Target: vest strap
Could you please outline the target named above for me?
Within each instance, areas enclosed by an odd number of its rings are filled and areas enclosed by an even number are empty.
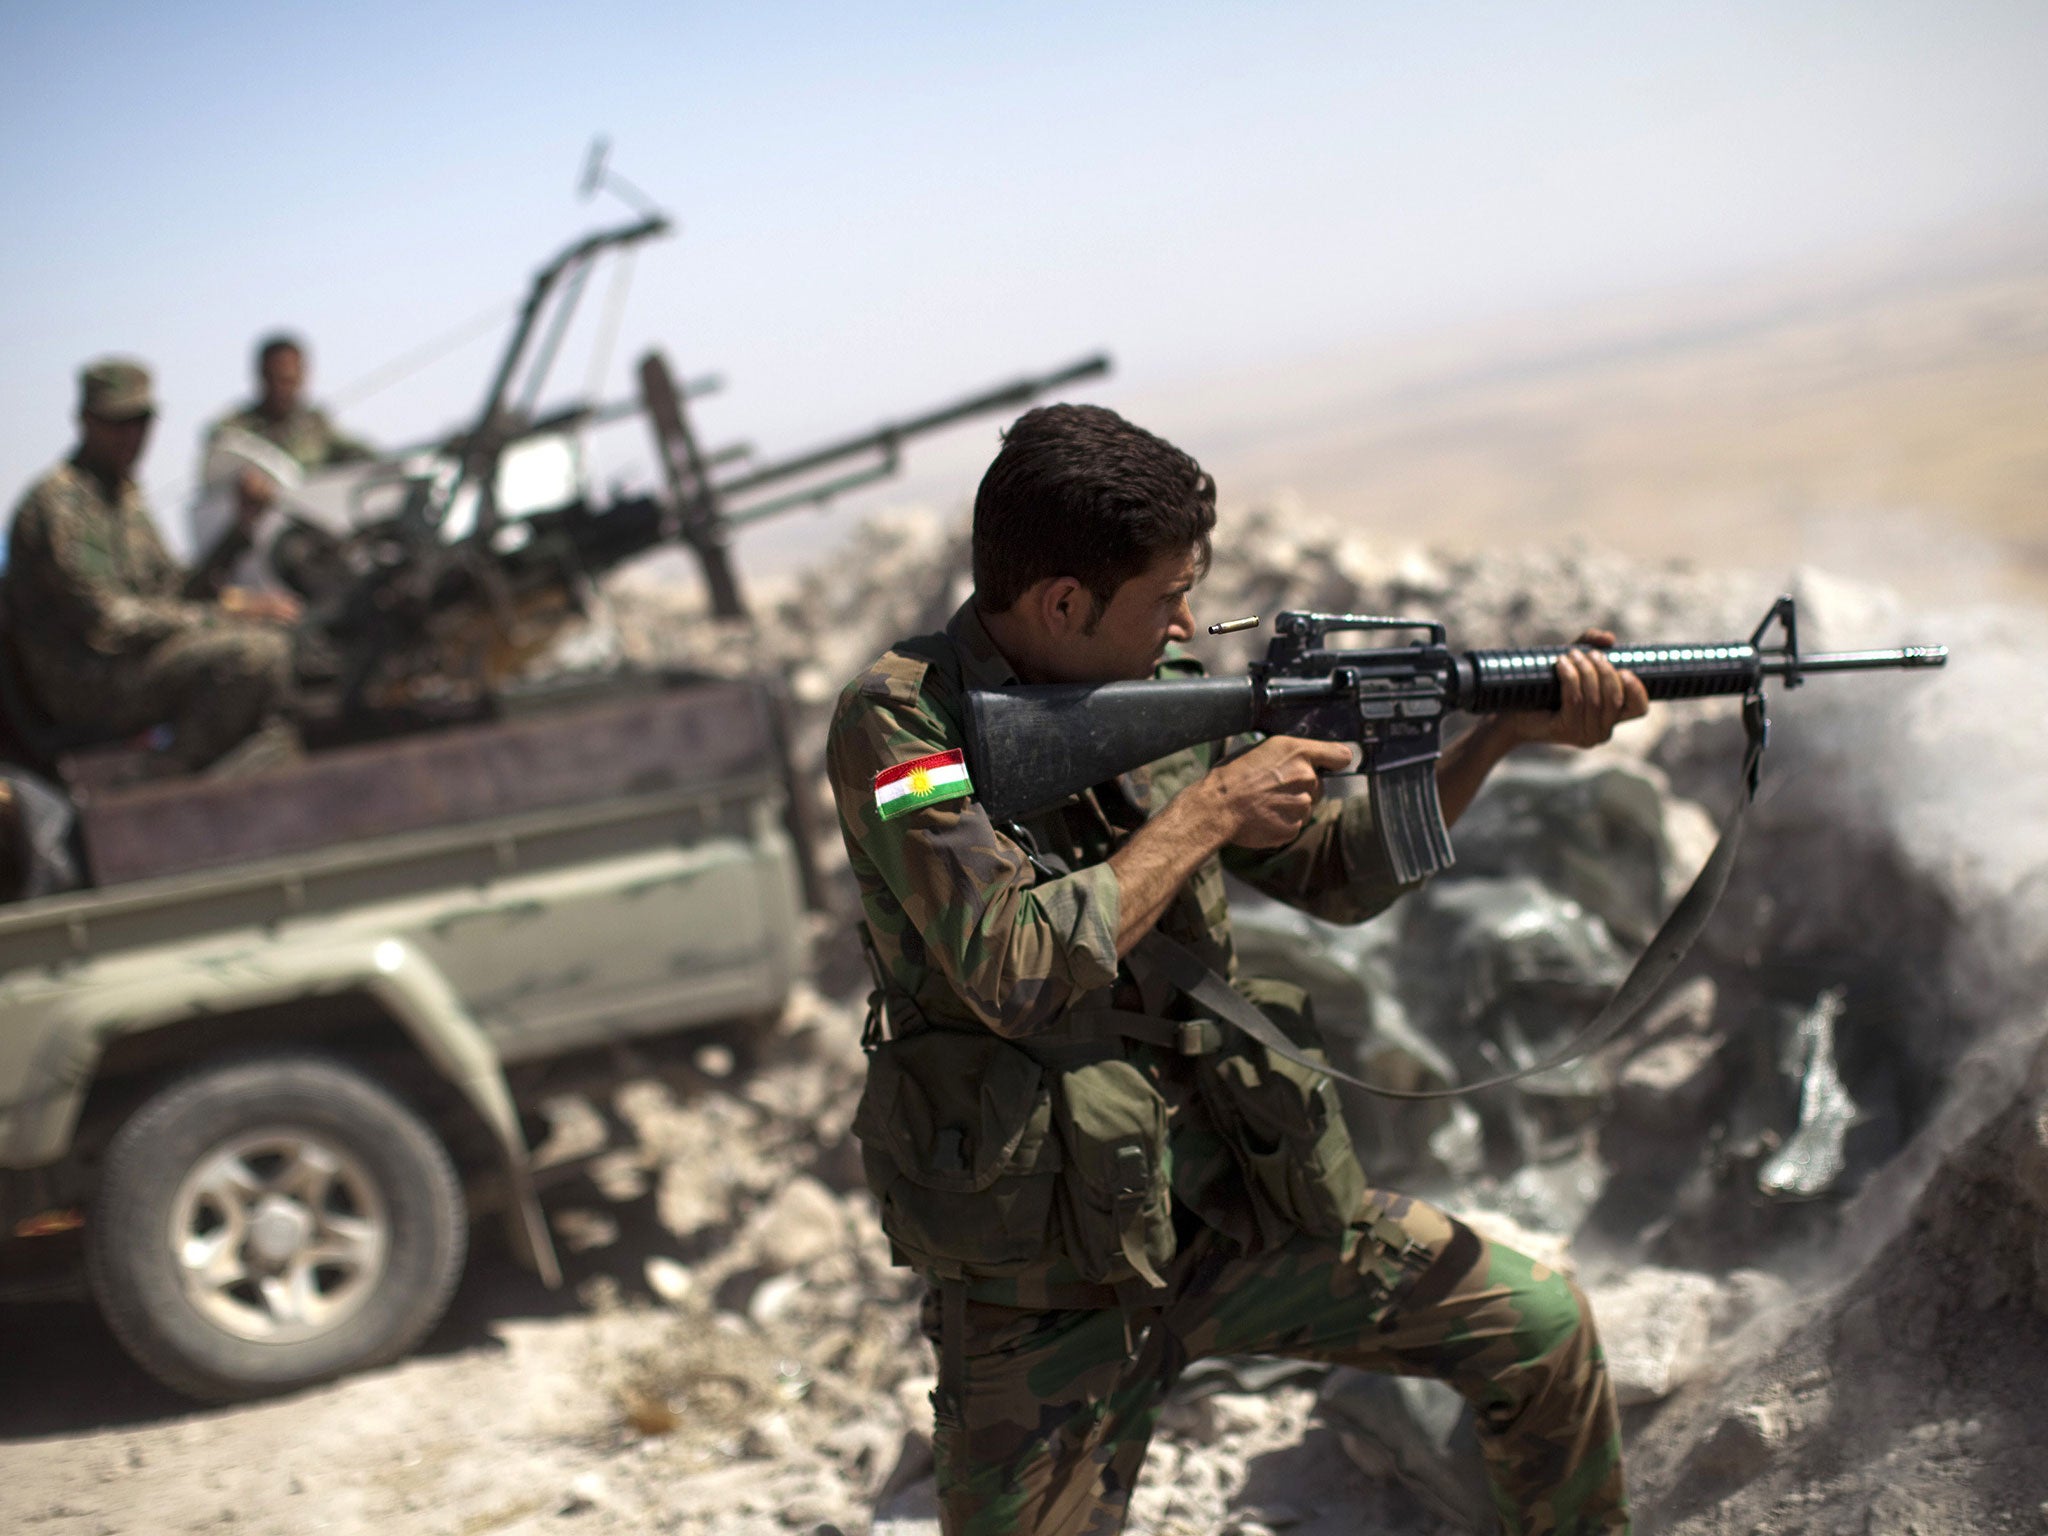
[[[1066,1017],[1075,1032],[1087,1035],[1115,1034],[1187,1056],[1209,1055],[1222,1047],[1224,1030],[1214,1019],[1204,1018],[1176,1021],[1123,1009],[1104,1007],[1072,1010]]]
[[[966,1322],[967,1282],[957,1274],[939,1279],[940,1311],[939,1367],[937,1384],[933,1396],[935,1415],[959,1423],[964,1422],[964,1397],[966,1366]]]

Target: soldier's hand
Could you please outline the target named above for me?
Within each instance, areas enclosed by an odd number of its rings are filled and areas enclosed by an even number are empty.
[[[291,594],[236,587],[222,589],[219,600],[222,608],[231,615],[285,624],[295,623],[302,615],[302,605]]]
[[[242,468],[236,482],[237,519],[245,531],[253,527],[276,501],[278,492],[275,482],[267,475],[252,466]]]
[[[1248,751],[1217,766],[1208,776],[1208,783],[1219,796],[1226,821],[1225,842],[1252,849],[1282,846],[1298,834],[1323,794],[1322,774],[1347,768],[1353,761],[1352,749],[1343,744],[1280,736],[1269,738]]]
[[[1555,664],[1562,694],[1558,710],[1519,712],[1509,717],[1519,740],[1588,748],[1609,741],[1617,724],[1644,716],[1650,705],[1645,687],[1634,673],[1615,668],[1603,653],[1615,644],[1615,635],[1605,630],[1587,629]]]

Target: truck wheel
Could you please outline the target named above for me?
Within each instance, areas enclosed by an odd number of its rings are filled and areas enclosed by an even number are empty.
[[[248,1060],[203,1069],[159,1091],[128,1119],[109,1146],[86,1231],[89,1274],[101,1311],[137,1363],[177,1392],[217,1402],[284,1391],[397,1358],[416,1344],[442,1315],[460,1273],[467,1238],[462,1188],[441,1142],[410,1109],[368,1078],[332,1060],[295,1055]]]

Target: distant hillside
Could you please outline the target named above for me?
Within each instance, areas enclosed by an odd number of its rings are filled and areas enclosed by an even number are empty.
[[[1779,567],[1807,561],[1893,582],[1914,596],[1949,599],[1978,594],[2048,602],[2048,221],[2030,221],[1881,252],[1807,271],[1687,293],[1656,295],[1388,347],[1359,346],[1177,391],[1159,407],[1217,474],[1229,502],[1295,495],[1316,512],[1362,522],[1399,540],[1470,547],[1489,541],[1594,540],[1633,555]]]

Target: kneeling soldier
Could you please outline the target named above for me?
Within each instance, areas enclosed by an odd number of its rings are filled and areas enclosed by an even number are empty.
[[[1272,1353],[1446,1380],[1473,1404],[1502,1521],[1517,1534],[1628,1529],[1615,1403],[1586,1301],[1569,1280],[1412,1198],[1367,1187],[1329,1082],[1206,1018],[1149,962],[1142,942],[1155,928],[1225,975],[1301,1045],[1318,1044],[1304,992],[1235,976],[1223,873],[1329,921],[1362,922],[1398,898],[1363,797],[1324,801],[1319,775],[1349,762],[1343,746],[1277,737],[1227,759],[1219,746],[1180,752],[1019,825],[995,826],[976,799],[963,757],[962,693],[1014,683],[1095,683],[1196,673],[1189,594],[1207,568],[1215,485],[1189,456],[1100,407],[1049,406],[1019,418],[981,483],[973,517],[973,594],[941,633],[902,641],[843,692],[829,734],[828,765],[877,967],[880,1003],[856,1133],[895,1253],[930,1281],[924,1321],[939,1356],[935,1448],[946,1532],[1109,1533],[1119,1529],[1163,1398],[1188,1361],[1209,1354]],[[1528,740],[1593,745],[1648,708],[1641,684],[1600,656],[1613,637],[1592,631],[1559,665],[1565,704],[1556,714],[1493,716],[1446,749],[1437,770],[1445,818],[1454,821],[1504,754]]]

